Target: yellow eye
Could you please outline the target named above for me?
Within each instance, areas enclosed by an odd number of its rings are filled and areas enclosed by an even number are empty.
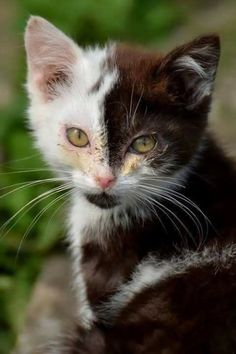
[[[145,136],[141,136],[135,139],[132,143],[130,147],[132,153],[132,151],[136,153],[143,154],[150,152],[155,147],[156,143],[156,141],[153,136],[149,135]]]
[[[88,145],[89,144],[89,140],[87,134],[83,131],[82,130],[77,128],[72,127],[67,129],[66,133],[68,141],[73,145],[79,147],[84,147]]]

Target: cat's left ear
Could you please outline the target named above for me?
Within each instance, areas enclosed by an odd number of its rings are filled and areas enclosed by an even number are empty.
[[[189,109],[194,108],[203,102],[205,99],[210,98],[212,91],[220,54],[220,43],[218,35],[211,35],[200,37],[171,51],[163,60],[160,70],[167,79],[167,91],[173,103],[182,104]]]
[[[46,101],[54,98],[58,93],[60,87],[70,84],[73,77],[72,70],[79,54],[80,49],[73,41],[57,28],[45,19],[37,16],[31,16],[26,27],[25,38],[25,46],[27,55],[28,73],[28,81],[27,86],[29,91],[32,95],[36,95]]]

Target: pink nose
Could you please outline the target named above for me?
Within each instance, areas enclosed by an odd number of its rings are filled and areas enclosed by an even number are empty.
[[[114,182],[115,181],[115,177],[113,176],[96,176],[95,179],[97,183],[102,189],[106,189],[110,187]]]

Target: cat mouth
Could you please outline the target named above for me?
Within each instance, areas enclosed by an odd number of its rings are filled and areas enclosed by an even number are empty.
[[[104,209],[112,208],[120,204],[120,202],[119,198],[113,195],[110,195],[104,192],[100,194],[86,194],[86,197],[89,202],[96,205],[97,206]]]

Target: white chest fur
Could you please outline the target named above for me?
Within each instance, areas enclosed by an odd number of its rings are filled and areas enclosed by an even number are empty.
[[[87,292],[86,285],[81,267],[82,255],[82,246],[85,241],[86,236],[89,229],[92,233],[93,229],[95,234],[100,234],[99,230],[109,227],[109,211],[98,208],[90,203],[82,196],[78,194],[79,195],[74,196],[69,217],[69,239],[72,257],[73,257],[74,283],[75,290],[78,296],[79,319],[84,327],[89,328],[95,320],[95,316],[90,306],[87,296]]]

